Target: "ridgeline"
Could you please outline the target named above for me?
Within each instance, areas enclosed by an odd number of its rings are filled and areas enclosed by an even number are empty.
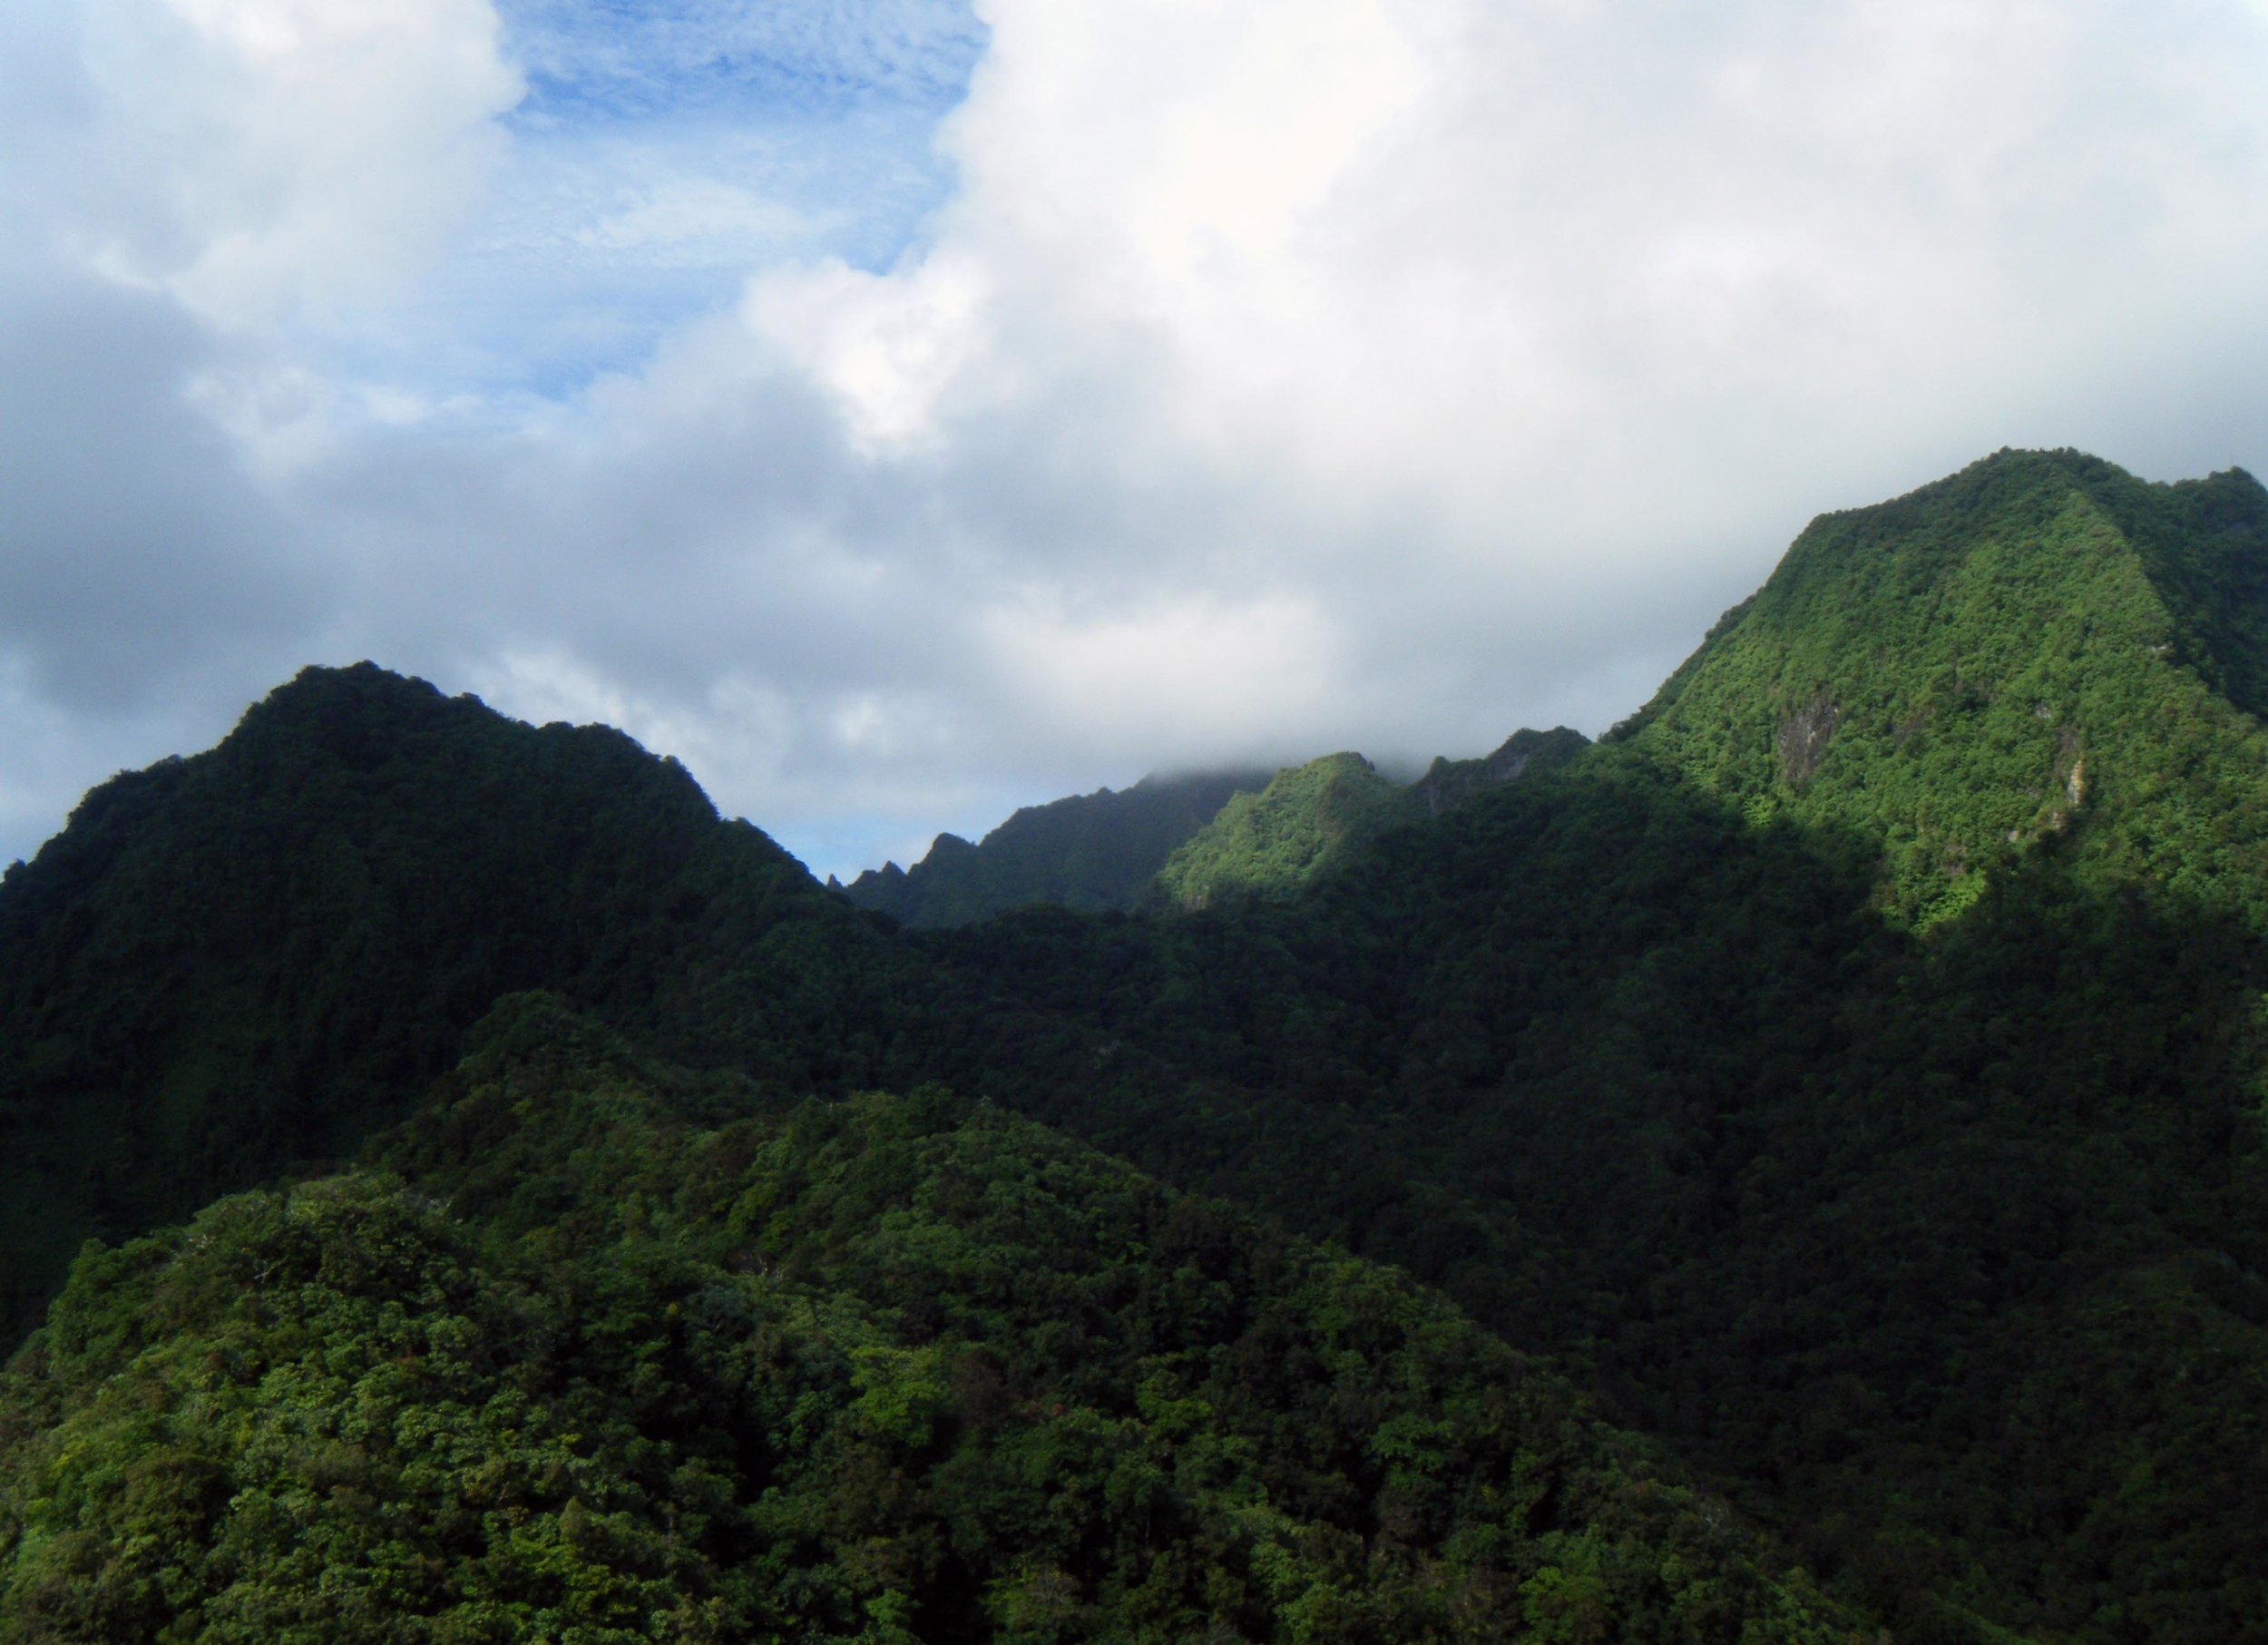
[[[1256,771],[1146,778],[1129,789],[1065,798],[1020,809],[975,845],[951,834],[939,835],[924,859],[905,870],[892,863],[860,875],[841,890],[856,906],[916,926],[957,925],[1036,903],[1092,913],[1132,910],[1176,849],[1207,825],[1238,792],[1256,792],[1268,784],[1268,773]]]
[[[1077,902],[1113,863],[1106,912],[1041,905],[918,930],[855,908],[616,732],[522,726],[372,668],[309,671],[259,706],[218,749],[107,783],[0,893],[0,1258],[21,1349],[0,1402],[0,1639],[995,1639],[2225,1640],[2264,1637],[2268,1467],[2268,494],[2241,472],[2164,487],[2072,453],[2003,453],[1892,504],[1823,517],[1636,717],[1598,743],[1534,731],[1405,789],[1337,755],[1222,801],[1133,887],[1138,852],[1066,872],[1107,829],[1089,801],[1018,814],[1028,851],[992,896]]]

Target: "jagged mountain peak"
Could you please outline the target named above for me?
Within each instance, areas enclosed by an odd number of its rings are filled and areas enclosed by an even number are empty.
[[[1206,825],[1236,793],[1258,790],[1269,779],[1264,771],[1234,770],[1176,775],[1150,774],[1122,791],[1109,788],[1019,809],[977,843],[946,832],[937,837],[924,860],[903,871],[891,865],[862,874],[842,890],[855,905],[919,926],[958,925],[1032,903],[1049,903],[1089,912],[1131,909],[1173,851]]]

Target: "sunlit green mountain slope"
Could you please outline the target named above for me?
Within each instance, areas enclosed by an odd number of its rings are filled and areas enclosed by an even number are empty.
[[[2102,461],[2071,453],[2004,452],[1892,503],[1822,517],[1802,534],[1762,591],[1727,616],[1628,729],[1635,743],[1757,823],[1774,817],[1861,831],[1882,851],[1885,906],[1923,925],[1965,906],[1994,870],[2053,834],[2075,832],[2077,870],[2099,884],[2134,878],[2244,908],[2255,924],[2268,919],[2268,744],[2254,716],[2268,703],[2268,491],[2240,470],[2173,485],[2150,485]]]

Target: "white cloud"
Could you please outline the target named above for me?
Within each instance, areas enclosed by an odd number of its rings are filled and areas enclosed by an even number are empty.
[[[1275,727],[1311,716],[1317,701],[1336,701],[1344,675],[1331,620],[1310,600],[1281,595],[1236,606],[1201,594],[1172,598],[1145,609],[1080,618],[1045,598],[994,606],[982,617],[986,653],[997,658],[1011,693],[1023,700],[1026,725],[1045,725],[1064,746],[1123,747],[1136,762],[1170,747],[1189,761],[1236,763],[1278,741]]]
[[[930,427],[940,397],[987,351],[991,340],[986,309],[992,296],[985,269],[972,259],[934,252],[897,275],[873,276],[833,259],[814,268],[783,271],[757,281],[748,293],[743,311],[754,331],[826,388],[840,408],[859,447],[870,455],[915,439]]]
[[[493,121],[520,97],[520,79],[498,56],[498,22],[486,0],[91,0],[85,64],[98,98],[99,186],[75,230],[96,264],[117,279],[161,286],[200,314],[224,324],[250,325],[386,297],[425,265],[474,203],[502,147]]]

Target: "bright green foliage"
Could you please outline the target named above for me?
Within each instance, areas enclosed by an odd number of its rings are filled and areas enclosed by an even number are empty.
[[[1131,909],[1173,851],[1210,821],[1234,794],[1256,792],[1269,781],[1266,771],[1251,771],[1167,778],[1149,776],[1123,792],[1109,790],[1020,809],[975,846],[953,835],[940,835],[924,860],[904,871],[892,865],[861,875],[842,889],[854,904],[917,926],[957,925],[1029,904],[1046,903],[1086,912]]]
[[[575,1310],[576,1299],[396,1184],[357,1176],[220,1201],[184,1229],[82,1256],[44,1331],[7,1379],[12,1424],[0,1493],[0,1639],[343,1641],[717,1638],[712,1567],[733,1489],[714,1461],[649,1438],[615,1378],[634,1367]],[[25,1434],[26,1410],[53,1425]]]
[[[184,1229],[82,1257],[46,1327],[8,1374],[0,1447],[0,1640],[420,1640],[1258,1639],[1311,1640],[1498,1638],[1514,1607],[1548,1640],[1855,1640],[1855,1622],[1771,1559],[1719,1502],[1667,1481],[1554,1381],[1406,1282],[1158,1186],[1026,1122],[926,1090],[699,1129],[651,1082],[709,1101],[533,998],[508,1004],[478,1053],[387,1155],[410,1180],[370,1172],[220,1202]]]
[[[2099,461],[2069,453],[2002,453],[1903,499],[1814,521],[1758,595],[1729,615],[1630,728],[1636,743],[1759,825],[1776,818],[1862,832],[1882,850],[1884,906],[1924,926],[1966,907],[1992,874],[2049,835],[2077,828],[2080,871],[2098,884],[2146,877],[2177,894],[2236,905],[2268,926],[2268,741],[2252,715],[2268,698],[2268,494],[2241,470],[2176,486],[2147,485]]]
[[[1235,794],[1207,826],[1176,850],[1158,874],[1149,900],[1163,908],[1199,909],[1252,896],[1286,896],[1394,823],[1422,815],[1415,795],[1383,776],[1361,755],[1341,752],[1278,772],[1261,792]]]

